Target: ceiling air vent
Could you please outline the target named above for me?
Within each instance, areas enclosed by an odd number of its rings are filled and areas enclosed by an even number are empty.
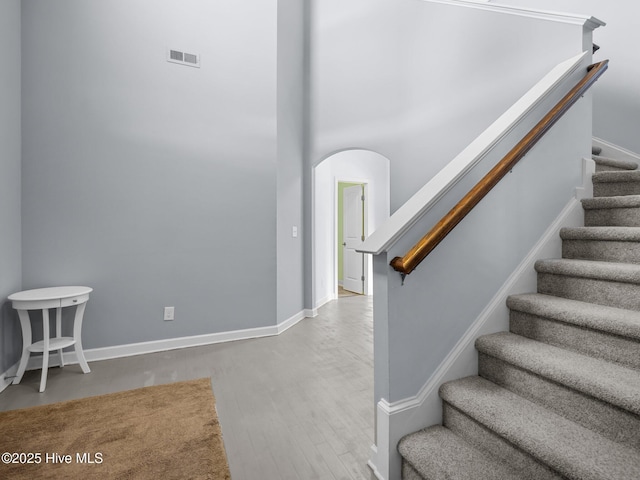
[[[170,62],[193,67],[200,68],[200,59],[199,55],[180,51],[171,49],[169,49],[167,53],[167,61]]]

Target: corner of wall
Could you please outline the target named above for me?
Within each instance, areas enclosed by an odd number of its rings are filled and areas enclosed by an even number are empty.
[[[2,268],[0,279],[0,337],[2,341],[0,348],[0,391],[4,388],[5,377],[9,374],[2,372],[16,362],[20,355],[22,345],[19,324],[16,313],[5,298],[22,287],[22,231],[21,208],[22,176],[21,170],[22,158],[22,57],[21,0],[0,1],[0,41],[6,53],[3,57],[3,67],[0,71],[0,97],[3,101],[0,111],[0,226],[0,264]]]

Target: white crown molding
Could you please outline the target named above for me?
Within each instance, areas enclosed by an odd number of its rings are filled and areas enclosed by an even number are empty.
[[[422,0],[431,3],[435,3],[453,5],[462,7],[471,8],[519,16],[567,24],[580,25],[589,29],[593,30],[601,26],[605,26],[606,23],[592,16],[587,16],[583,15],[530,8],[502,5],[498,3],[490,3],[486,1],[462,0]]]

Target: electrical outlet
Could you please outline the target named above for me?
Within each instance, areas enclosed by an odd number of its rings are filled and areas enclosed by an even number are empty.
[[[173,306],[169,306],[171,307],[164,307],[164,320],[166,321],[170,321],[174,320],[174,314],[175,310]]]

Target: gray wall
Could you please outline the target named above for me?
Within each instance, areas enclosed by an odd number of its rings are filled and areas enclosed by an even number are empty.
[[[303,240],[305,233],[302,216],[303,204],[302,198],[303,192],[302,178],[303,172],[305,113],[304,93],[305,45],[305,28],[306,2],[299,0],[278,0],[278,7],[278,135],[277,200],[277,318],[280,323],[304,310],[303,297]],[[294,238],[292,232],[293,226],[297,227],[298,236]]]
[[[398,208],[556,65],[582,52],[585,35],[582,25],[570,24],[416,0],[319,0],[314,2],[312,40],[312,132],[310,161],[313,165],[331,153],[346,148],[365,148],[390,158],[391,212]],[[435,255],[401,286],[397,272],[388,273],[388,296],[375,285],[376,354],[388,355],[387,367],[377,356],[375,377],[377,401],[382,395],[391,402],[414,396],[570,198],[580,181],[581,157],[589,154],[591,107],[583,105],[573,110],[568,118],[581,119],[569,145],[557,139],[537,149],[539,161],[520,167],[477,211],[475,221],[468,217],[449,240],[447,255]],[[449,203],[441,201],[386,257],[403,254],[474,185],[462,183],[448,193]],[[553,171],[552,193],[538,201],[539,185],[533,179],[547,177]],[[484,160],[497,162],[526,132],[511,131],[522,135],[500,145],[505,149]],[[381,324],[379,313],[388,317],[388,325]],[[554,162],[566,162],[556,172]]]
[[[633,0],[606,1],[602,0],[500,0],[503,4],[538,8],[557,11],[579,13],[594,16],[607,23],[605,27],[597,29],[594,33],[594,42],[601,47],[594,57],[596,61],[604,59],[610,59],[609,69],[593,88],[594,98],[594,122],[593,133],[597,137],[640,154],[640,89],[640,62],[638,62],[638,45],[640,45],[640,31],[637,20],[640,10],[640,4]]]
[[[85,347],[91,348],[273,325],[276,321],[277,31],[277,0],[244,0],[240,2],[213,2],[205,0],[55,0],[24,0],[23,5],[23,271],[25,288],[64,284],[87,284],[95,289],[86,312],[83,336]],[[202,62],[200,70],[166,62],[167,47],[200,54]],[[175,306],[175,322],[163,322],[163,306]]]
[[[21,57],[20,0],[3,0],[0,4],[0,42],[4,51],[2,66],[0,70],[0,145],[0,374],[18,361],[21,348],[21,335],[18,321],[6,297],[21,289],[21,165]]]
[[[331,153],[346,148],[372,149],[391,160],[391,213],[397,209],[557,63],[575,54],[573,50],[567,52],[571,31],[560,24],[549,22],[532,23],[531,19],[415,0],[319,0],[315,2],[313,41],[313,119],[314,131],[311,158],[316,163]]]
[[[576,53],[565,45],[573,45],[573,30],[551,22],[533,25],[530,19],[416,0],[312,0],[310,93],[310,133],[307,158],[310,169],[334,152],[354,148],[372,150],[390,159],[390,212],[394,212],[555,65]],[[314,248],[311,239],[305,239],[305,303],[311,307],[316,303],[312,259]],[[305,188],[305,222],[312,218],[312,188],[308,179]]]
[[[581,186],[583,158],[588,158],[591,146],[591,93],[583,99],[573,106],[477,206],[450,233],[402,283],[399,275],[380,259],[376,259],[378,289],[387,289],[374,297],[374,332],[382,331],[387,337],[374,339],[374,347],[382,357],[375,360],[375,399],[385,398],[390,402],[413,400],[429,382],[443,374],[447,380],[477,374],[477,356],[471,343],[458,344],[473,326],[483,334],[508,330],[508,313],[501,289],[510,288],[509,293],[534,292],[536,283],[532,264],[516,285],[505,283],[568,203],[579,209],[580,205],[573,197],[576,186]],[[589,62],[585,62],[561,91],[553,94],[530,111],[525,122],[512,130],[430,210],[384,256],[388,259],[404,254],[491,168],[544,116],[584,74]],[[442,420],[436,391],[428,391],[426,399],[402,412],[397,411],[389,417],[388,437],[383,441],[382,458],[388,458],[390,478],[399,478],[401,463],[395,446],[402,436]],[[557,242],[557,256],[561,248]],[[581,45],[581,34],[576,43]],[[382,466],[387,462],[376,460]]]
[[[577,187],[581,186],[582,158],[589,155],[591,127],[590,123],[591,105],[585,100],[575,105],[486,197],[468,215],[401,285],[399,274],[388,267],[389,355],[389,371],[380,373],[383,379],[387,374],[390,378],[388,401],[393,402],[416,395],[474,322],[483,312],[503,285],[573,196]],[[454,188],[386,254],[389,259],[403,255],[494,165],[500,160],[535,123],[530,123],[526,129],[519,127]],[[543,105],[549,109],[562,97],[557,94],[553,101]]]

